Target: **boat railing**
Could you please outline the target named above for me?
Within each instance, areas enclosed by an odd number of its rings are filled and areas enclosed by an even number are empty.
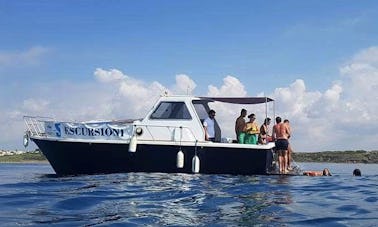
[[[153,141],[173,141],[177,142],[182,141],[194,141],[198,140],[195,134],[191,128],[184,126],[154,125],[142,124],[129,121],[131,120],[119,121],[106,121],[102,122],[98,121],[88,122],[71,122],[57,121],[52,118],[48,117],[32,116],[24,116],[23,118],[27,129],[27,133],[29,136],[46,137],[51,137],[55,138],[55,136],[50,133],[46,132],[46,124],[52,123],[56,123],[70,125],[74,126],[81,125],[86,128],[95,128],[100,123],[106,123],[110,127],[114,129],[120,128],[124,129],[123,136],[117,137],[108,138],[100,137],[102,138],[97,138],[94,136],[86,138],[87,139],[127,140],[129,140],[134,134],[138,135],[138,140]],[[84,139],[83,137],[79,137],[72,135],[65,135],[65,136],[58,137],[62,139],[66,138],[77,139]],[[143,132],[140,136],[136,132],[139,127]]]
[[[24,116],[23,119],[25,123],[27,129],[27,133],[31,136],[38,136],[43,137],[41,136],[46,136],[45,131],[45,127],[44,125],[46,121],[53,121],[53,118],[49,117],[35,116]]]

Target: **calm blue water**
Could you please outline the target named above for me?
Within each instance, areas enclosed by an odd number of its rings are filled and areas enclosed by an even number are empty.
[[[377,226],[378,219],[378,165],[346,164],[301,163],[301,168],[319,170],[329,167],[334,176],[328,177],[284,176],[242,176],[220,175],[200,175],[149,173],[133,173],[56,178],[49,164],[0,164],[0,226],[49,226],[53,224],[63,226],[160,226],[164,225],[179,226],[199,226],[203,225],[230,226],[249,226],[253,225],[268,226],[318,225],[337,226]],[[353,168],[361,168],[363,177],[352,177]]]

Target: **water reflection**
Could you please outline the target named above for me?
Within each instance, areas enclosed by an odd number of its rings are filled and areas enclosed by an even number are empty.
[[[23,165],[19,171],[9,170],[10,166],[6,166],[7,173],[16,173],[13,178],[8,176],[5,182],[0,183],[1,225],[7,226],[24,225],[58,224],[64,226],[127,225],[159,226],[163,225],[184,226],[218,225],[223,226],[242,226],[261,225],[265,226],[300,225],[319,223],[326,225],[373,225],[377,222],[378,192],[377,175],[367,175],[360,178],[354,178],[349,175],[340,175],[336,168],[332,177],[274,176],[249,176],[185,174],[135,173],[66,177],[57,177],[39,174],[32,175]],[[45,166],[40,172],[45,172]]]
[[[232,224],[261,224],[273,221],[275,219],[279,220],[276,215],[280,210],[279,205],[292,203],[290,192],[284,186],[290,184],[290,178],[279,177],[249,176],[236,176],[222,175],[218,176],[177,174],[172,175],[162,174],[132,174],[121,174],[117,176],[117,182],[111,181],[118,189],[117,196],[121,196],[122,200],[114,198],[115,200],[106,204],[106,207],[115,211],[111,216],[121,217],[122,221],[128,221],[148,223],[157,223],[160,225],[200,225],[205,223]],[[107,200],[112,198],[107,194]],[[102,209],[101,212],[108,209]],[[111,221],[115,221],[112,217]]]
[[[198,175],[184,174],[138,173],[129,173],[127,174],[119,174],[54,178],[41,177],[40,181],[54,187],[48,187],[50,195],[56,193],[57,197],[52,199],[53,203],[47,207],[41,207],[30,213],[34,218],[34,223],[75,223],[79,220],[87,220],[87,225],[92,225],[117,223],[171,225],[192,226],[214,223],[226,225],[250,225],[277,222],[281,222],[278,213],[282,212],[281,205],[293,203],[289,189],[290,177],[278,176],[271,177],[265,176]]]

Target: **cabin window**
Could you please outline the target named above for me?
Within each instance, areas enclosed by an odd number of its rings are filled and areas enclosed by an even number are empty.
[[[150,119],[192,119],[192,118],[187,107],[184,102],[161,102],[151,115]]]

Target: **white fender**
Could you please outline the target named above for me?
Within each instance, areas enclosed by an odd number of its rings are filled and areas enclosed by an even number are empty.
[[[195,155],[192,160],[192,172],[195,173],[199,173],[200,167],[200,160],[198,156],[196,155]]]
[[[23,137],[23,144],[25,148],[28,146],[29,142],[29,136],[26,132],[25,135]]]
[[[133,135],[130,140],[129,147],[129,152],[136,152],[137,146],[137,140],[136,135]]]
[[[183,168],[184,166],[184,154],[181,149],[180,149],[177,154],[176,164],[177,168]]]

